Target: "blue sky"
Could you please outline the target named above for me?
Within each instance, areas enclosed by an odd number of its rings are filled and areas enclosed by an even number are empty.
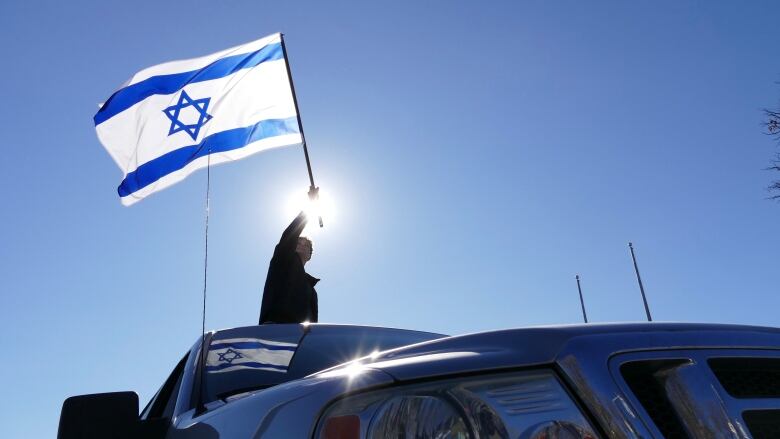
[[[768,1],[747,2],[461,2],[65,2],[15,1],[0,4],[1,122],[4,148],[0,168],[0,279],[4,397],[0,401],[0,437],[53,437],[63,398],[74,394],[135,389],[145,403],[200,332],[205,171],[126,209],[115,194],[122,174],[96,139],[91,117],[100,103],[136,70],[166,61],[203,55],[280,31],[285,34],[317,183],[334,198],[338,212],[315,237],[315,254],[307,270],[323,280],[319,285],[321,321],[393,326],[454,334],[527,325],[573,323],[581,319],[574,274],[581,274],[590,319],[600,322],[643,320],[644,315],[626,243],[634,241],[654,318],[658,320],[777,325],[780,204],[766,200],[765,188],[774,176],[764,170],[776,147],[761,131],[761,108],[775,104],[780,96],[780,58],[773,56],[780,36],[780,3]],[[302,151],[292,146],[213,168],[207,328],[252,325],[257,319],[268,260],[289,217],[288,199],[308,186]]]

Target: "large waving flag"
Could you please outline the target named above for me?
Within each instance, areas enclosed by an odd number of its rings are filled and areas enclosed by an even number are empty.
[[[207,165],[237,160],[270,148],[298,144],[302,142],[281,34],[275,34],[252,42],[203,57],[161,64],[140,71],[106,101],[94,117],[98,138],[124,173],[118,192],[123,205],[130,205],[183,179],[194,171]]]

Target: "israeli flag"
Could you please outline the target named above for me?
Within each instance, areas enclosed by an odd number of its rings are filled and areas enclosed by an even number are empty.
[[[237,160],[267,149],[302,143],[297,115],[280,34],[274,34],[258,40],[200,58],[165,63],[139,71],[106,101],[94,117],[98,138],[125,175],[118,189],[122,204],[130,205],[153,193],[179,182],[194,171],[207,165]]]
[[[207,357],[206,371],[210,373],[226,372],[241,369],[250,369],[286,373],[290,362],[297,348],[297,344],[252,338],[236,338],[232,339],[215,340],[211,343]]]

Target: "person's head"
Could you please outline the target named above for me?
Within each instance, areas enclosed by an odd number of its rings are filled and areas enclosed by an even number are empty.
[[[297,242],[296,251],[304,265],[310,260],[313,252],[313,243],[309,238],[305,237],[299,237]]]

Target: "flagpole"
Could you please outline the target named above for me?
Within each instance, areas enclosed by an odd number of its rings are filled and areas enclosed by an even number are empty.
[[[651,322],[652,320],[649,308],[641,278],[638,267],[632,242],[628,243],[630,250],[634,267],[644,305],[648,322]]]
[[[298,104],[297,97],[294,86],[290,65],[284,40],[284,34],[280,34],[281,44],[287,72],[289,84],[291,90],[294,103],[299,131],[301,136],[303,149],[304,153],[310,182],[310,186],[308,194],[310,199],[313,201],[317,199],[319,188],[315,186],[307,145],[304,132]],[[321,215],[319,218],[319,223],[320,227],[323,227],[323,221]]]
[[[576,279],[581,305],[584,322],[584,323],[588,323],[587,315],[586,313],[583,296],[581,287],[580,282],[580,275],[575,275]]]

